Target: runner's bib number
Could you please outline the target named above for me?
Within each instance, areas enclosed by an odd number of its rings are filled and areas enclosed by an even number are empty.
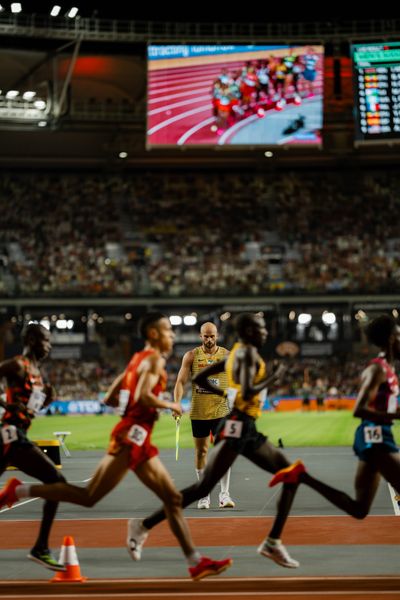
[[[129,400],[130,394],[130,390],[126,389],[120,389],[119,394],[119,401],[118,405],[117,412],[120,416],[123,416],[125,412]]]
[[[259,394],[259,405],[260,409],[262,409],[266,400],[267,396],[267,388],[264,388]]]
[[[38,414],[42,408],[44,403],[46,399],[46,394],[40,390],[38,389],[33,389],[28,402],[27,404],[27,408],[31,410],[34,414]]]
[[[365,427],[364,428],[364,441],[369,444],[372,443],[382,443],[383,441],[382,427],[380,426],[367,426]]]
[[[398,400],[398,398],[396,394],[393,394],[389,396],[388,403],[387,412],[391,414],[393,414],[397,412]]]
[[[238,390],[234,388],[230,388],[229,386],[226,391],[226,396],[229,410],[231,411],[233,409]]]
[[[242,433],[243,426],[243,422],[231,419],[229,419],[225,422],[224,431],[224,437],[235,438],[240,438]]]
[[[133,443],[138,446],[142,446],[147,438],[148,432],[147,430],[139,425],[135,424],[130,429],[127,434],[127,438]]]
[[[17,441],[18,437],[16,426],[12,425],[6,425],[1,428],[1,434],[2,440],[4,444],[9,444],[15,441]]]

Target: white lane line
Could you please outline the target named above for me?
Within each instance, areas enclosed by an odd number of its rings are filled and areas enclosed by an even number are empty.
[[[221,136],[218,142],[219,145],[223,145],[228,138],[234,133],[238,130],[246,126],[250,123],[254,121],[259,119],[258,115],[252,115],[240,121],[226,130]]]
[[[202,106],[198,108],[181,113],[178,115],[164,121],[156,125],[147,131],[147,135],[151,135],[177,121],[201,112],[208,112],[212,109],[211,104],[207,104],[206,106]],[[151,139],[150,142],[151,144]]]
[[[11,507],[7,507],[0,510],[0,514],[6,512],[13,510],[27,504],[41,499],[40,497],[33,497],[15,504]],[[70,481],[67,483],[85,483],[89,482],[92,478],[92,477],[89,478],[84,480],[74,481]],[[32,482],[26,482],[29,484],[35,485],[39,485],[42,483],[40,482],[34,481]]]
[[[395,496],[399,495],[397,493],[392,486],[388,483],[387,485],[388,485],[389,492],[393,507],[395,515],[398,516],[400,516],[400,508],[398,504],[397,500],[395,500]]]
[[[186,91],[165,96],[160,96],[156,99],[148,100],[148,104],[160,103],[160,102],[188,96],[198,95],[201,93],[210,93],[210,86],[206,86],[202,85],[202,89],[197,89],[190,91]]]
[[[190,137],[195,133],[204,127],[215,122],[215,117],[211,117],[209,118],[204,120],[190,129],[184,134],[179,139],[177,142],[177,145],[183,145],[187,140]]]
[[[153,96],[160,93],[168,92],[172,92],[179,89],[180,90],[188,88],[196,88],[205,87],[206,83],[210,83],[210,79],[209,78],[192,83],[181,85],[180,84],[166,87],[160,89],[155,91],[149,90],[148,92],[148,96]],[[151,99],[149,103],[157,102],[158,98]],[[208,89],[211,88],[209,84]]]
[[[154,109],[148,112],[148,115],[151,116],[156,114],[163,113],[169,110],[173,109],[190,104],[192,104],[208,100],[210,101],[210,111],[211,109],[211,94],[209,93],[205,95],[194,98],[190,98],[182,101],[177,102]]]

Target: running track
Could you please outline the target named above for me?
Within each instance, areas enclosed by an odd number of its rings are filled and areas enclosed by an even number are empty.
[[[373,514],[362,522],[337,514],[328,506],[329,513],[324,515],[321,500],[312,492],[299,494],[297,510],[303,513],[289,518],[283,539],[294,556],[300,558],[303,566],[298,570],[285,570],[256,555],[255,549],[270,525],[272,516],[264,516],[270,505],[265,503],[268,493],[272,502],[270,515],[274,513],[275,493],[266,488],[264,474],[240,458],[233,473],[233,484],[240,501],[232,513],[216,509],[205,512],[190,508],[186,510],[195,543],[217,558],[233,554],[234,566],[221,576],[194,583],[185,577],[186,569],[175,541],[165,524],[157,526],[148,538],[141,563],[132,563],[124,547],[127,516],[146,514],[157,503],[134,478],[127,478],[117,490],[92,511],[66,504],[60,506],[60,517],[53,528],[51,544],[56,550],[65,534],[74,536],[83,575],[89,575],[90,580],[82,584],[49,584],[51,573],[25,559],[26,550],[36,533],[42,504],[37,499],[3,512],[0,516],[0,597],[14,599],[47,598],[95,599],[129,598],[154,600],[165,598],[211,600],[231,597],[235,599],[263,598],[294,600],[335,598],[342,600],[400,598],[400,579],[397,575],[398,553],[400,538],[398,517],[394,515],[387,486],[381,486],[375,505],[380,514]],[[316,474],[324,473],[325,478],[344,488],[355,471],[351,453],[344,449],[300,449],[301,454]],[[83,482],[91,472],[101,453],[74,453],[72,458],[64,461],[64,473],[68,479]],[[184,450],[177,465],[173,451],[163,451],[163,460],[175,477],[179,487],[192,476],[192,451]],[[259,514],[248,515],[255,501]],[[374,559],[368,568],[364,562],[369,553]],[[346,569],[340,570],[344,563],[342,556],[346,559]],[[338,473],[338,480],[332,481],[334,473]]]
[[[223,68],[227,68],[229,72],[242,68],[246,59],[244,55],[243,60],[214,64],[208,64],[196,66],[168,68],[149,72],[148,105],[148,141],[149,145],[166,144],[174,145],[197,144],[218,144],[220,140],[219,136],[211,131],[210,126],[215,122],[212,115],[211,90],[212,84]],[[319,95],[322,91],[322,74],[319,70],[315,85],[315,92]],[[275,110],[269,110],[264,118],[271,119],[277,114]],[[307,99],[302,102],[307,104]]]

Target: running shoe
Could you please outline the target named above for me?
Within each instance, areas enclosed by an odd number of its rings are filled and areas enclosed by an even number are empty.
[[[273,487],[279,483],[298,483],[300,475],[306,472],[305,466],[301,460],[297,460],[292,464],[285,468],[277,471],[269,483],[269,487]]]
[[[210,507],[210,495],[200,499],[198,502],[197,508],[200,509],[209,509]]]
[[[288,568],[297,568],[301,565],[299,562],[291,558],[286,548],[279,539],[275,544],[271,544],[266,540],[259,546],[257,552],[261,555],[269,558],[275,562],[279,565]]]
[[[128,521],[127,545],[128,551],[131,557],[135,561],[139,561],[141,558],[142,549],[145,542],[148,536],[148,532],[144,527],[141,519],[137,518],[129,519]]]
[[[233,562],[231,558],[220,560],[220,561],[211,559],[206,557],[202,557],[200,561],[197,565],[193,567],[189,567],[189,571],[191,578],[195,581],[200,580],[206,577],[217,575],[224,571],[231,566]]]
[[[230,496],[228,492],[220,492],[219,497],[219,507],[222,508],[233,508],[235,507],[235,503],[231,497]]]
[[[49,549],[41,549],[33,548],[27,556],[31,560],[53,571],[66,571],[66,566],[58,562],[52,555]]]
[[[0,509],[7,505],[10,509],[14,503],[18,500],[15,493],[15,488],[23,483],[18,479],[14,477],[7,481],[3,488],[0,492]]]

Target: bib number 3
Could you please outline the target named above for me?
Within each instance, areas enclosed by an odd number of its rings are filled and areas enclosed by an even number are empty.
[[[240,438],[242,433],[243,423],[242,421],[232,420],[234,419],[229,419],[225,422],[224,431],[224,437],[235,438]]]
[[[364,429],[364,441],[369,444],[372,443],[382,443],[383,441],[382,427],[380,426],[366,426]]]
[[[127,434],[127,439],[131,441],[133,443],[138,446],[142,446],[147,438],[148,432],[147,430],[139,425],[135,424],[130,429]]]

